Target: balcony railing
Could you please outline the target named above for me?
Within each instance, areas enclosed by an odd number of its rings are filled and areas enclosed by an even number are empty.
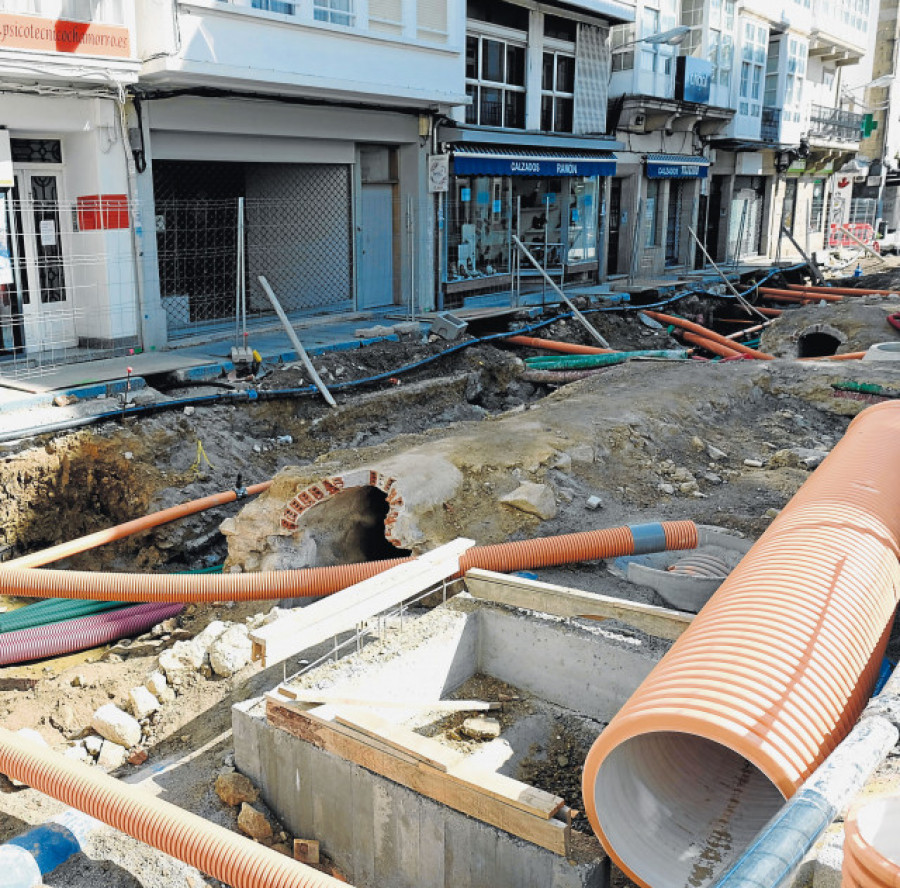
[[[762,111],[760,136],[763,142],[778,142],[779,138],[781,119],[781,109],[769,106],[763,106]]]
[[[830,107],[812,104],[810,108],[809,129],[810,136],[831,141],[859,142],[862,136],[861,129],[863,115]]]

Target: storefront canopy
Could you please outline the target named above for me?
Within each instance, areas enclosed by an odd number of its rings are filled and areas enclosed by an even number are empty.
[[[646,159],[646,174],[649,179],[669,178],[692,179],[707,179],[710,162],[707,158],[693,155],[665,154],[647,154]]]
[[[616,172],[616,156],[609,152],[590,152],[567,150],[534,149],[472,144],[460,144],[453,148],[454,171],[456,175],[521,176],[529,177],[576,177],[613,176]]]

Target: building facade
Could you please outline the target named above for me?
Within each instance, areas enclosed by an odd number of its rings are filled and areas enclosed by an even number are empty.
[[[107,349],[134,347],[140,341],[140,322],[135,294],[137,272],[129,211],[129,161],[125,92],[138,80],[139,62],[133,4],[121,0],[9,0],[0,12],[3,40],[0,49],[0,355],[0,359],[20,361],[60,357],[80,347]]]

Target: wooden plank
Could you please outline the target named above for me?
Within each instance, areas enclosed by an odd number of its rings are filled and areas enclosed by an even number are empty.
[[[459,556],[475,543],[471,539],[457,539],[414,560],[397,566],[307,606],[290,615],[251,632],[254,659],[261,659],[266,667],[295,655],[353,628],[358,624],[445,580],[459,572]]]
[[[335,713],[335,719],[339,724],[356,729],[367,736],[401,752],[412,756],[446,774],[449,779],[468,784],[500,801],[545,819],[552,817],[564,806],[564,799],[509,777],[467,762],[467,756],[449,749],[438,741],[420,735],[409,729],[368,712],[341,708]]]
[[[472,700],[391,700],[372,698],[348,697],[324,691],[291,688],[282,685],[276,688],[276,692],[296,702],[319,705],[347,706],[374,709],[393,709],[442,712],[495,711],[502,709],[503,703]]]
[[[561,820],[541,818],[484,794],[469,784],[448,780],[444,774],[424,764],[411,765],[395,755],[376,748],[358,733],[355,737],[335,732],[330,724],[318,723],[303,712],[267,695],[266,710],[269,723],[317,747],[328,751],[436,801],[562,856],[567,854],[571,827]]]
[[[581,617],[598,620],[615,619],[659,638],[676,639],[691,625],[694,615],[675,610],[582,591],[569,588],[480,569],[472,569],[465,574],[465,581],[468,592],[476,598],[564,617]]]

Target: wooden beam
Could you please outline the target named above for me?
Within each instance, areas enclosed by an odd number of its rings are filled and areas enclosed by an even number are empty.
[[[552,818],[564,805],[564,799],[504,775],[466,762],[467,756],[450,749],[439,742],[374,715],[356,710],[339,710],[335,717],[339,724],[355,728],[370,737],[416,757],[421,757],[424,762],[447,774],[448,779],[473,786],[501,802],[514,806],[544,819]]]
[[[275,689],[277,693],[299,703],[322,705],[358,707],[370,709],[391,709],[443,712],[495,711],[502,709],[503,703],[472,700],[408,700],[396,699],[390,700],[373,698],[351,697],[344,696],[327,691],[296,689],[282,685]]]
[[[459,539],[423,555],[413,561],[402,564],[298,610],[290,615],[251,632],[253,660],[262,660],[265,667],[289,658],[353,628],[358,624],[424,591],[459,572],[459,556],[474,544],[473,540]]]
[[[675,610],[582,591],[485,570],[471,569],[465,575],[466,590],[476,598],[564,617],[581,617],[599,620],[614,619],[654,636],[674,640],[688,628],[695,615]]]
[[[571,830],[567,823],[555,818],[544,819],[487,795],[476,786],[448,779],[445,774],[420,762],[412,764],[390,751],[377,747],[367,738],[357,732],[339,733],[333,724],[318,721],[308,713],[269,695],[266,699],[266,715],[269,723],[319,748],[330,752],[436,801],[562,856],[567,855]]]

